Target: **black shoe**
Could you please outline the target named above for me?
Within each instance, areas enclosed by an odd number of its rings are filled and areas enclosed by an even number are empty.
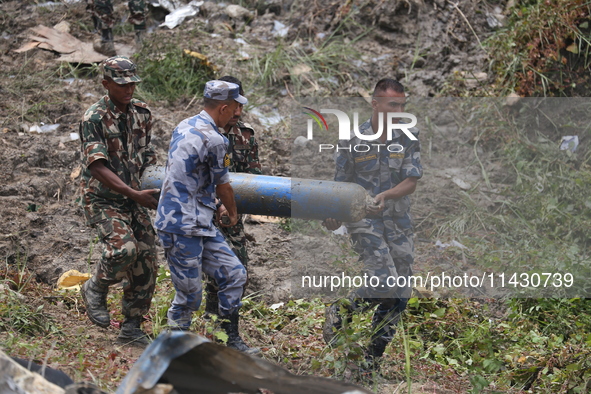
[[[364,380],[368,382],[373,384],[377,378],[382,377],[381,372],[381,357],[375,357],[368,355],[366,355],[363,365],[360,366],[359,371],[360,377]]]
[[[145,33],[145,30],[135,30],[135,42],[137,47],[141,47],[143,45]]]
[[[323,328],[323,337],[328,346],[335,346],[337,342],[337,336],[343,325],[343,318],[341,314],[340,306],[342,305],[342,301],[338,301],[333,303],[325,309],[325,322]],[[347,309],[347,313],[345,317],[345,323],[350,323],[351,314]]]
[[[365,356],[364,365],[360,369],[362,376],[371,380],[375,376],[381,376],[381,367],[380,362],[387,346],[389,341],[379,337],[372,339],[368,347],[365,351]]]
[[[98,52],[104,55],[109,57],[116,56],[116,50],[114,44],[114,40],[113,35],[111,29],[103,29],[101,32],[101,36],[100,40],[96,39],[93,43],[93,49]]]
[[[207,291],[205,298],[205,310],[204,317],[209,319],[212,315],[219,316],[219,300],[217,296],[217,289],[213,289],[208,286],[206,291]]]
[[[221,326],[228,336],[228,339],[226,345],[228,347],[239,351],[249,355],[257,355],[261,353],[261,351],[259,348],[253,347],[252,348],[245,344],[239,334],[239,315],[238,311],[236,311],[230,315],[220,317],[225,320],[222,320]]]
[[[111,57],[116,56],[116,50],[113,41],[103,41],[98,39],[93,42],[93,49],[97,52],[106,56]]]
[[[121,330],[119,335],[117,339],[117,343],[127,345],[142,347],[146,347],[150,343],[148,335],[143,331],[142,331],[140,327],[142,319],[141,317],[131,317],[125,319],[121,326]]]
[[[102,287],[96,284],[94,278],[91,278],[84,283],[81,289],[82,297],[86,307],[87,315],[92,322],[100,327],[105,328],[109,327],[110,323],[110,317],[107,308],[107,302],[108,287]]]

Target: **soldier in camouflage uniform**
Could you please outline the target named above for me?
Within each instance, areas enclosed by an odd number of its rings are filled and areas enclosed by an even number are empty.
[[[95,50],[107,56],[115,56],[116,52],[113,40],[113,35],[112,30],[115,20],[112,0],[87,0],[87,9],[91,14],[95,29],[101,32],[101,37],[94,42],[93,45]],[[134,27],[136,38],[136,43],[141,45],[146,28],[147,6],[145,0],[128,0],[128,7],[130,14],[128,20]]]
[[[237,172],[254,174],[258,175],[262,174],[258,151],[258,144],[254,135],[254,129],[248,124],[239,120],[242,112],[242,105],[239,105],[239,110],[236,114],[221,131],[229,141],[228,152],[230,163],[228,170],[231,172]],[[220,229],[245,268],[247,268],[248,262],[248,255],[246,247],[246,236],[244,230],[243,216],[239,215],[237,225],[229,227],[221,227]],[[218,307],[217,286],[212,278],[208,278],[206,289],[206,305],[205,309],[208,314],[217,314]],[[244,94],[241,81],[236,78],[231,76],[226,76],[218,79],[224,81],[234,83],[240,86],[240,95]]]
[[[239,105],[248,103],[240,93],[238,84],[215,80],[207,82],[204,91],[204,110],[197,115],[182,121],[175,129],[171,139],[162,190],[157,210],[155,224],[168,263],[176,293],[167,314],[169,325],[175,329],[190,330],[193,312],[199,309],[202,297],[202,273],[214,278],[219,287],[218,313],[222,321],[221,325],[228,335],[227,346],[251,354],[259,353],[259,349],[248,347],[239,336],[239,310],[246,280],[246,270],[229,246],[214,221],[220,226],[235,226],[238,220],[233,190],[229,182],[228,170],[230,159],[227,153],[228,141],[219,130],[239,112]],[[224,205],[223,218],[215,214],[218,207],[218,197]]]
[[[148,341],[145,333],[139,328],[143,317],[149,310],[155,287],[157,264],[155,250],[155,234],[147,208],[156,209],[157,201],[152,194],[159,192],[155,189],[141,191],[140,178],[146,167],[156,163],[156,157],[150,144],[152,121],[151,112],[145,103],[132,98],[136,83],[141,81],[136,72],[136,65],[126,57],[111,57],[101,64],[103,76],[102,85],[109,92],[86,111],[80,125],[80,132],[84,170],[81,182],[81,200],[88,225],[97,229],[104,248],[101,259],[92,278],[85,283],[81,290],[89,319],[98,326],[107,328],[110,324],[110,318],[106,303],[109,286],[123,281],[122,312],[125,318],[118,338],[119,342],[146,345]]]
[[[349,140],[340,140],[336,158],[336,181],[354,182],[364,187],[374,199],[374,206],[369,207],[368,215],[358,222],[345,224],[351,236],[355,250],[360,256],[367,274],[379,278],[378,287],[361,288],[351,294],[348,300],[340,300],[327,308],[325,326],[323,332],[326,343],[334,344],[336,331],[342,327],[342,318],[338,313],[342,306],[346,311],[348,320],[351,312],[378,305],[373,317],[373,330],[370,344],[366,352],[366,359],[370,367],[378,368],[377,359],[382,356],[387,345],[391,341],[401,314],[405,310],[411,288],[397,288],[387,283],[387,277],[411,276],[414,256],[413,231],[409,195],[414,192],[418,179],[422,177],[422,167],[420,161],[420,145],[418,140],[412,140],[400,130],[393,130],[392,140],[387,140],[386,127],[386,112],[404,112],[405,99],[404,88],[400,83],[391,79],[383,79],[377,83],[372,100],[373,111],[372,118],[358,128],[363,135],[373,135],[379,126],[379,116],[383,119],[384,130],[379,140],[368,143],[356,136]],[[324,223],[328,229],[335,230],[342,224],[334,219],[327,219]],[[362,144],[370,146],[368,151],[349,148]],[[418,129],[410,128],[412,134],[418,138]],[[378,146],[378,142],[385,145]]]

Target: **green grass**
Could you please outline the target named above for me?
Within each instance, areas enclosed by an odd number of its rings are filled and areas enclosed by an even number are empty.
[[[590,52],[591,37],[588,19],[591,12],[591,3],[586,0],[565,1],[561,0],[528,0],[516,2],[509,15],[507,25],[491,37],[485,44],[491,57],[490,68],[496,79],[493,88],[494,94],[505,95],[514,91],[524,96],[588,96],[589,86],[588,66],[591,61]]]
[[[523,100],[518,113],[507,111],[498,100],[458,100],[458,115],[463,104],[466,109],[477,107],[472,121],[459,126],[478,130],[474,138],[475,165],[479,162],[477,151],[495,151],[492,157],[504,170],[496,175],[492,181],[482,165],[482,183],[459,194],[459,209],[450,215],[436,219],[429,229],[433,237],[459,240],[470,249],[461,253],[468,263],[498,272],[535,272],[571,273],[576,277],[578,291],[569,294],[586,294],[589,290],[586,281],[590,274],[588,263],[591,258],[591,231],[588,224],[591,219],[591,177],[590,154],[583,148],[575,153],[558,150],[560,136],[573,132],[582,140],[590,136],[589,123],[585,114],[590,109],[587,100],[547,100],[539,99]],[[488,198],[489,203],[485,204],[481,188],[491,189],[491,182],[498,190]],[[545,296],[557,296],[566,294],[562,288]]]
[[[145,46],[137,56],[138,65],[142,78],[142,82],[137,88],[138,97],[148,100],[163,100],[174,101],[180,99],[188,100],[194,97],[202,97],[203,88],[208,80],[214,79],[216,69],[206,61],[187,54],[183,48],[179,47],[176,43],[155,42],[148,46]]]
[[[355,41],[348,40],[341,37],[336,37],[327,40],[322,43],[316,43],[312,40],[301,41],[297,40],[290,44],[280,41],[269,51],[256,56],[250,63],[251,69],[250,73],[254,76],[251,85],[256,86],[262,85],[266,90],[287,88],[292,96],[302,95],[309,96],[326,96],[331,94],[340,93],[339,86],[351,81],[355,78],[355,74],[361,72],[354,64],[360,58],[360,54],[355,48]]]
[[[530,299],[495,300],[411,298],[398,330],[384,357],[382,370],[386,381],[426,382],[437,380],[463,392],[494,392],[515,393],[528,388],[540,393],[554,393],[566,384],[570,393],[583,393],[590,378],[591,334],[591,301],[579,298],[534,300]],[[325,303],[321,298],[293,299],[273,308],[256,295],[244,299],[241,313],[243,325],[242,335],[252,345],[263,348],[264,357],[294,373],[319,375],[353,382],[378,390],[382,380],[372,381],[360,372],[364,365],[363,351],[371,335],[371,312],[356,313],[342,332],[337,344],[329,349],[322,339]],[[50,363],[61,366],[77,380],[90,380],[104,389],[115,390],[131,366],[129,353],[123,348],[113,348],[85,333],[86,317],[77,311],[76,305],[80,303],[80,294],[52,289],[40,284],[30,284],[22,289],[23,296],[32,297],[41,292],[49,302],[59,302],[69,309],[70,320],[81,322],[77,325],[48,318],[43,311],[48,305],[31,306],[10,297],[0,309],[0,341],[5,352],[41,360],[47,358]],[[148,330],[157,334],[165,325],[165,313],[173,293],[166,271],[161,269],[149,321],[145,324]],[[204,319],[201,311],[195,314],[193,328],[196,333],[214,339],[219,331],[217,322]],[[115,306],[120,304],[120,292],[111,291],[108,304]]]

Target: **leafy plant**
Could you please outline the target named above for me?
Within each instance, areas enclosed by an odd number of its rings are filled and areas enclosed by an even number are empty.
[[[156,100],[166,100],[173,101],[182,97],[186,99],[200,95],[203,91],[206,81],[213,79],[217,70],[207,61],[205,56],[197,52],[183,49],[175,43],[160,43],[156,42],[149,46],[145,46],[138,56],[138,66],[141,70],[142,83],[138,85],[138,96]]]
[[[589,21],[591,13],[591,5],[585,0],[564,1],[560,0],[527,0],[518,2],[511,10],[507,26],[491,37],[485,44],[490,48],[489,53],[492,57],[491,69],[497,77],[496,90],[504,94],[514,91],[523,96],[557,96],[588,95],[588,83],[589,79],[588,68],[591,61],[590,52],[591,39]]]

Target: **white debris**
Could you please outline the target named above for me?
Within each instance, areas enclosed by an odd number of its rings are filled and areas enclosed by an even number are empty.
[[[487,12],[486,13],[486,20],[488,25],[491,29],[495,29],[500,28],[504,25],[502,23],[497,17],[497,15]]]
[[[177,0],[150,0],[150,4],[154,7],[159,8],[163,8],[168,11],[171,12],[185,5],[184,2]]]
[[[561,141],[560,150],[569,150],[569,151],[574,153],[576,150],[578,146],[579,142],[578,136],[563,136]]]
[[[289,29],[289,27],[282,23],[278,21],[274,21],[274,26],[272,30],[273,35],[276,36],[283,37],[287,36]]]
[[[439,240],[437,240],[435,244],[435,246],[440,247],[438,248],[444,249],[448,247],[457,247],[461,249],[468,249],[467,247],[457,241],[453,240],[449,243],[443,243]]]
[[[245,60],[250,59],[250,54],[242,50],[239,50],[238,53],[240,60]]]
[[[332,232],[334,233],[332,234],[339,235],[345,235],[349,232],[347,232],[347,228],[343,225],[340,225],[342,226]]]
[[[278,111],[276,109],[272,109],[269,111],[262,112],[264,111],[261,107],[257,107],[250,110],[249,112],[254,115],[257,116],[262,125],[266,127],[271,127],[281,122],[282,118]]]
[[[36,124],[30,127],[29,132],[34,133],[32,132],[41,133],[46,133],[55,131],[59,128],[60,124],[44,125],[46,124],[41,123],[41,125],[36,125]]]
[[[197,15],[199,11],[200,6],[204,4],[204,1],[196,1],[194,0],[185,6],[176,9],[165,17],[165,22],[164,22],[158,26],[163,27],[168,27],[170,30],[181,24],[187,17],[191,17]]]
[[[469,190],[472,188],[471,184],[457,177],[453,177],[455,178],[452,178],[452,182],[462,189],[465,190]]]
[[[269,307],[271,308],[269,309],[276,310],[283,306],[284,304],[284,302],[278,302],[280,303],[273,304]]]

